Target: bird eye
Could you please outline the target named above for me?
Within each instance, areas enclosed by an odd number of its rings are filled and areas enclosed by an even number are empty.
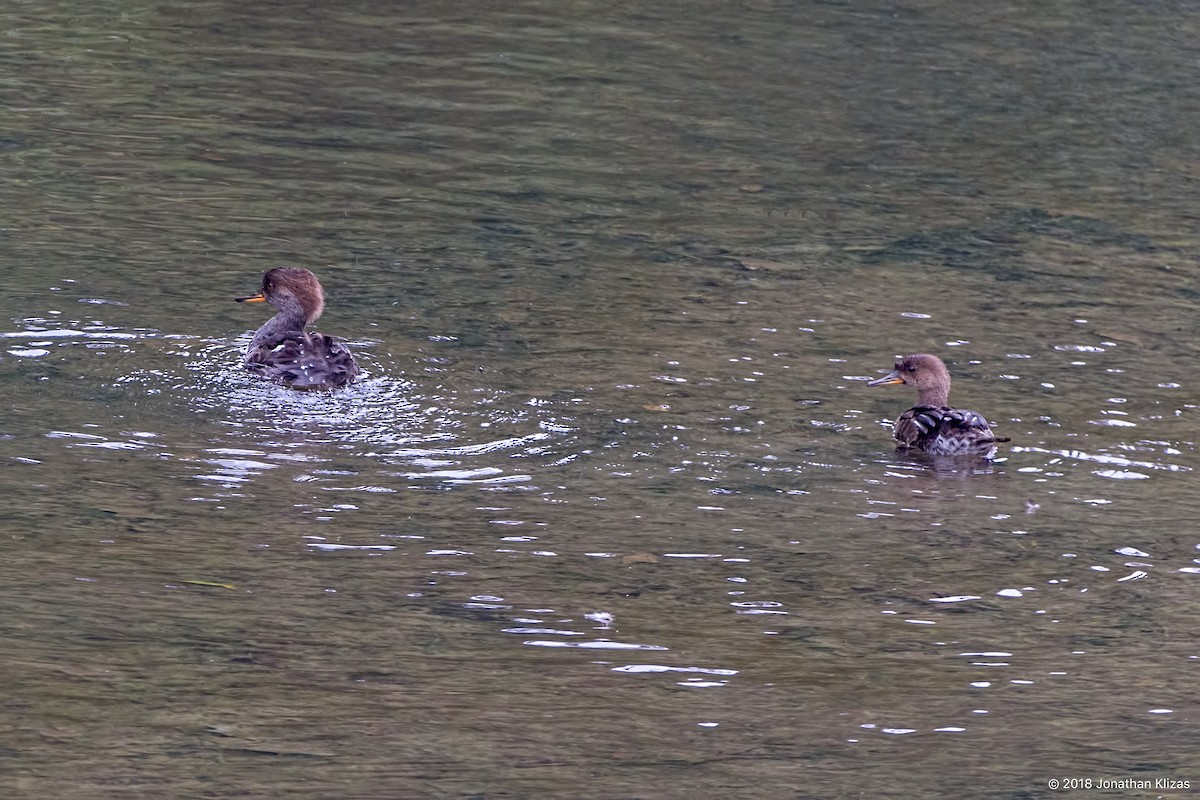
[[[905,368],[906,372],[912,373],[916,371],[916,367],[910,365]]]

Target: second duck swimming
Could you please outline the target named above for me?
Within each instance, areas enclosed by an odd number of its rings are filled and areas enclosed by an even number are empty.
[[[918,404],[901,414],[894,423],[893,435],[900,448],[919,450],[934,455],[975,455],[989,458],[995,454],[997,443],[1011,441],[1006,437],[996,437],[985,418],[974,411],[949,407],[948,400],[951,381],[948,369],[939,357],[929,354],[912,354],[896,361],[894,371],[883,377],[869,382],[868,386],[907,384],[918,389]]]

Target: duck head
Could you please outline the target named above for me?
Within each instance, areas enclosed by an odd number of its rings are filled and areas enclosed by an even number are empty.
[[[280,314],[303,319],[305,324],[311,324],[322,314],[324,307],[324,296],[322,288],[316,276],[307,269],[291,267],[282,267],[268,270],[263,277],[261,289],[254,295],[234,298],[236,302],[251,303],[266,302],[273,306]]]
[[[950,387],[950,376],[944,363],[937,356],[929,354],[914,354],[898,358],[891,373],[883,377],[868,382],[868,386],[903,384],[914,386],[918,390],[921,405],[947,406]]]

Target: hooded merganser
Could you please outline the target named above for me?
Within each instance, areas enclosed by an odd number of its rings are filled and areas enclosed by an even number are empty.
[[[324,294],[318,279],[311,271],[302,268],[282,267],[269,270],[264,274],[260,291],[252,296],[234,298],[238,302],[252,303],[267,302],[278,312],[258,329],[248,347],[244,362],[247,369],[291,388],[302,389],[333,389],[343,387],[354,381],[359,371],[353,356],[344,344],[330,336],[304,329],[322,314],[324,307]]]
[[[997,443],[1011,441],[1006,437],[995,436],[985,418],[977,412],[949,407],[948,402],[951,380],[947,368],[939,357],[929,354],[913,354],[897,359],[894,371],[883,377],[869,382],[868,386],[907,384],[915,387],[919,393],[918,404],[901,414],[894,423],[893,435],[900,448],[918,450],[935,455],[981,455],[990,459],[995,453]]]

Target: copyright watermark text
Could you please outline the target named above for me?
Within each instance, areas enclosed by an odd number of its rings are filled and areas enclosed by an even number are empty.
[[[1183,780],[1166,778],[1150,779],[1127,778],[1117,779],[1102,778],[1098,779],[1090,778],[1052,778],[1047,781],[1048,788],[1052,790],[1107,789],[1191,789],[1191,780]]]

